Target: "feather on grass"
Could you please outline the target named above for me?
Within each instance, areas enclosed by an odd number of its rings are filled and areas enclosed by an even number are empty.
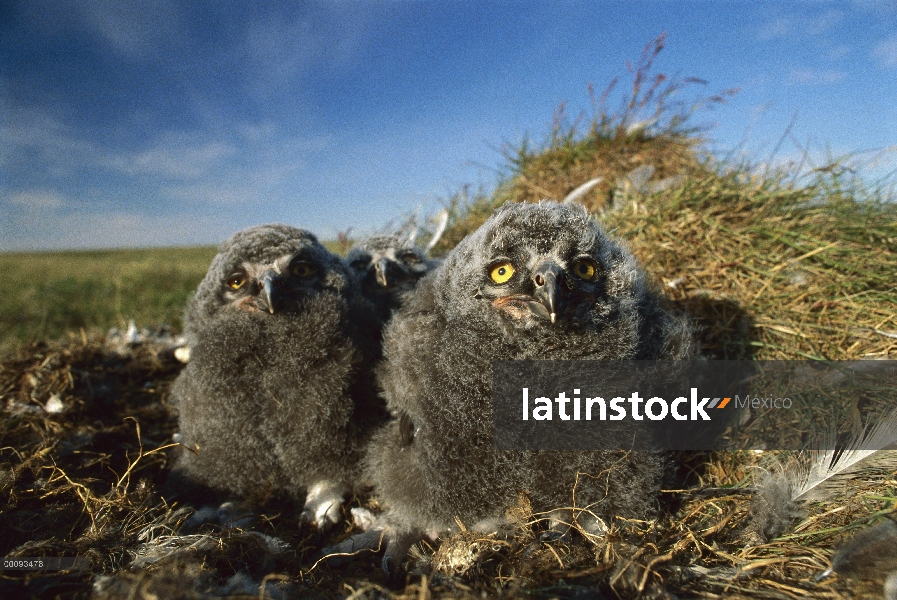
[[[743,531],[751,543],[764,542],[782,535],[798,519],[804,514],[804,507],[809,503],[827,501],[848,491],[848,482],[859,474],[873,470],[897,470],[897,408],[873,424],[869,424],[844,446],[838,447],[831,438],[797,454],[785,462],[777,462],[756,477],[752,495],[750,517]]]
[[[897,469],[897,408],[871,426],[867,425],[844,449],[838,449],[830,439],[823,450],[815,450],[808,452],[810,462],[798,461],[795,476],[792,499],[796,502],[810,502],[829,498],[846,490],[846,483],[851,476],[868,469]]]

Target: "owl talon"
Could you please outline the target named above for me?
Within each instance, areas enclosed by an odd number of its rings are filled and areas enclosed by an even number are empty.
[[[381,562],[381,569],[392,579],[399,575],[402,570],[401,566],[411,546],[420,541],[425,537],[421,534],[404,532],[406,533],[395,533],[386,535],[386,548],[384,552],[384,556]]]
[[[332,567],[338,567],[346,564],[354,557],[364,552],[377,552],[381,549],[383,534],[382,530],[370,530],[359,534],[354,535],[333,546],[323,548],[317,558],[319,560],[325,560],[328,565]]]
[[[337,522],[326,516],[321,517],[317,516],[313,510],[305,509],[300,513],[299,522],[313,527],[318,530],[319,534],[327,531],[334,526]]]

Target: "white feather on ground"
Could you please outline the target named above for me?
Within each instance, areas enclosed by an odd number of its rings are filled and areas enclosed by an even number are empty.
[[[849,476],[863,470],[877,468],[897,469],[897,408],[872,426],[868,426],[859,434],[841,451],[835,450],[835,444],[830,440],[825,449],[810,452],[810,461],[805,471],[800,471],[792,497],[795,502],[808,502],[826,499],[844,491]]]
[[[831,438],[799,453],[786,463],[777,465],[766,471],[759,477],[753,491],[751,520],[746,529],[764,541],[780,535],[801,515],[803,506],[809,503],[826,500],[848,491],[848,482],[860,473],[872,470],[897,470],[897,408],[874,423],[868,425],[845,446],[838,448]]]

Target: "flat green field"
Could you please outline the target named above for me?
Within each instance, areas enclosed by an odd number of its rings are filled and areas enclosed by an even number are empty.
[[[205,274],[216,252],[216,246],[194,247],[16,253],[0,253],[0,272],[4,273],[5,285],[0,288],[0,356],[27,342],[57,339],[64,336],[79,335],[82,329],[87,333],[104,333],[113,327],[124,328],[132,318],[138,327],[154,328],[166,324],[180,332],[182,315],[188,300]],[[323,242],[333,252],[345,251],[345,244]]]
[[[169,248],[0,254],[0,272],[5,273],[5,285],[0,288],[0,352],[4,353],[23,343],[39,340],[55,339],[68,334],[78,335],[82,329],[89,333],[106,331],[111,327],[125,327],[130,318],[139,326],[152,328],[167,323],[179,331],[183,312],[187,301],[204,275],[215,253],[215,247],[193,247],[188,248]]]

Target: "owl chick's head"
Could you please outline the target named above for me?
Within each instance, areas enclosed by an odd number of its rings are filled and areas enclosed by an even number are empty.
[[[645,286],[641,272],[632,256],[611,240],[581,205],[543,201],[537,204],[505,204],[476,231],[463,240],[451,253],[440,270],[437,286],[443,293],[443,306],[456,316],[494,316],[518,328],[549,327],[561,328],[592,320],[596,311],[608,313],[619,301],[641,295]]]
[[[189,336],[222,311],[238,311],[273,315],[294,313],[300,309],[305,299],[326,290],[338,293],[342,292],[351,276],[338,258],[330,253],[310,232],[281,224],[247,227],[219,245],[219,250],[188,308],[185,325]]]
[[[409,242],[396,235],[381,235],[368,238],[351,249],[347,256],[346,260],[357,275],[363,287],[371,289],[378,287],[385,290],[406,291],[414,287],[418,279],[427,273],[432,265],[426,258],[422,251]]]

